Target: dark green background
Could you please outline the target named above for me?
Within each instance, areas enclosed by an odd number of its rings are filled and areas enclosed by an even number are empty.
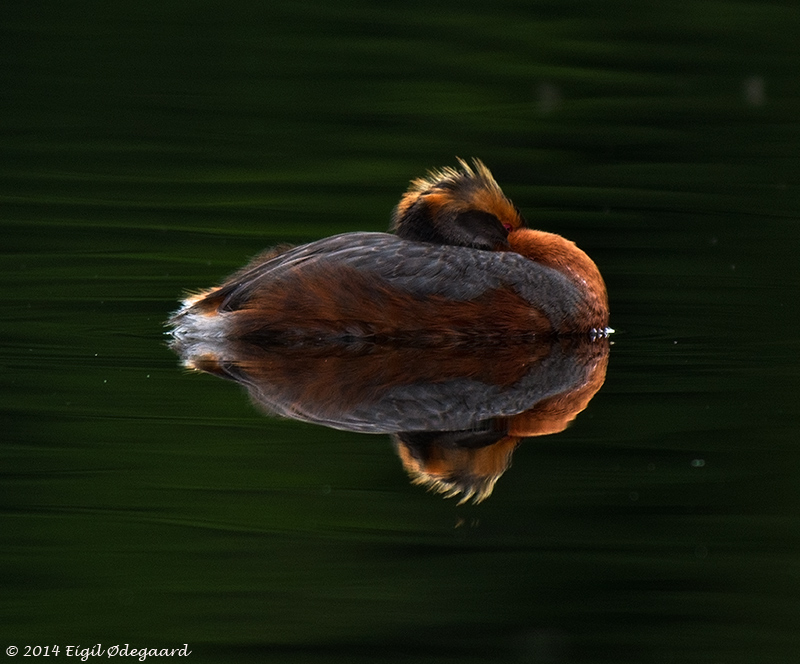
[[[0,13],[0,207],[2,482],[0,645],[93,645],[177,646],[189,642],[192,661],[361,662],[796,662],[800,651],[800,448],[798,271],[800,182],[800,12],[795,2],[457,2],[8,2]],[[387,439],[262,418],[233,384],[183,372],[164,342],[162,325],[184,289],[209,286],[269,244],[305,241],[348,230],[382,230],[408,180],[457,156],[482,158],[533,225],[574,239],[597,261],[608,283],[616,333],[606,385],[572,427],[562,434],[524,443],[486,504],[461,507],[409,485]]]

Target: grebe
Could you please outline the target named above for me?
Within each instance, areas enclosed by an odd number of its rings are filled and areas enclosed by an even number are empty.
[[[337,235],[294,248],[280,248],[262,254],[220,286],[189,296],[169,322],[176,343],[186,344],[216,338],[243,339],[280,344],[361,341],[437,345],[475,340],[501,340],[568,335],[605,336],[610,330],[606,288],[597,266],[575,244],[557,235],[527,228],[519,211],[504,194],[484,164],[476,159],[471,165],[459,159],[460,169],[445,168],[413,181],[393,213],[392,234],[360,232]]]

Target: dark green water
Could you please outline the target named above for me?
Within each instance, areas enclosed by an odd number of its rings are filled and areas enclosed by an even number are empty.
[[[796,662],[800,645],[800,344],[798,307],[800,228],[800,13],[793,3],[698,2],[476,3],[426,3],[182,3],[18,2],[4,8],[0,22],[0,271],[3,286],[1,408],[3,418],[0,646],[95,645],[190,647],[192,661],[361,662]],[[237,386],[208,376],[186,374],[165,344],[162,325],[184,290],[210,286],[270,243],[306,241],[349,230],[385,230],[391,208],[410,179],[457,156],[480,156],[533,225],[572,238],[596,260],[607,281],[616,331],[605,386],[566,432],[524,442],[488,501],[462,507],[410,485],[386,437],[347,433],[260,415]]]

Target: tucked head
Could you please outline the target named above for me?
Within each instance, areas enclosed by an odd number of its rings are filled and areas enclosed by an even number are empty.
[[[474,158],[472,166],[459,158],[460,169],[448,167],[429,173],[428,177],[414,180],[394,210],[391,228],[398,236],[409,240],[470,247],[478,249],[494,250],[506,247],[508,233],[525,225],[523,218],[515,206],[504,194],[488,169],[480,160]]]

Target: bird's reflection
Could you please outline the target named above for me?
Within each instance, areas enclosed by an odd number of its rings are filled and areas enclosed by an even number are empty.
[[[512,453],[523,438],[561,432],[583,410],[605,380],[609,349],[608,339],[555,339],[503,345],[431,347],[382,345],[358,343],[275,345],[226,338],[174,339],[172,345],[186,367],[234,380],[245,385],[253,401],[268,413],[354,432],[390,434],[411,481],[447,495],[480,502],[490,495],[497,480],[509,466]]]

